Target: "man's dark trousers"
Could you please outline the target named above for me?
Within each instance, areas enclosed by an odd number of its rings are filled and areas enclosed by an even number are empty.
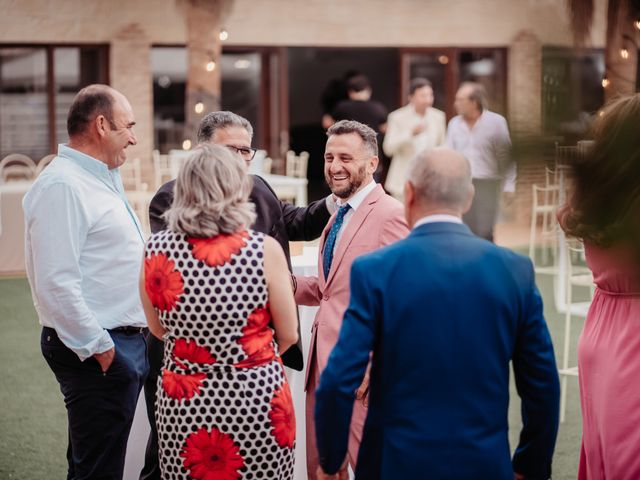
[[[125,332],[109,331],[115,346],[116,353],[112,364],[105,374],[94,357],[81,362],[76,354],[64,345],[53,328],[44,327],[41,336],[41,349],[44,357],[58,380],[68,413],[69,441],[67,456],[69,467],[67,478],[75,480],[121,480],[123,475],[127,442],[134,416],[139,395],[148,371],[148,364],[144,334],[132,330]]]

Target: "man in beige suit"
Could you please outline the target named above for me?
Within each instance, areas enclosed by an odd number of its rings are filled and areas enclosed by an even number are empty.
[[[343,316],[349,302],[349,281],[351,265],[355,258],[404,238],[409,232],[404,216],[402,204],[385,193],[381,186],[375,183],[373,176],[378,164],[378,148],[375,131],[365,125],[355,121],[343,120],[333,125],[327,132],[328,138],[325,151],[325,178],[334,195],[338,198],[338,210],[329,221],[320,239],[320,246],[317,277],[294,277],[295,296],[297,304],[319,306],[312,329],[311,342],[306,374],[306,410],[307,466],[309,479],[315,479],[318,466],[318,456],[316,447],[314,419],[315,392],[320,374],[326,365],[330,353],[338,338]],[[360,401],[355,404],[349,442],[349,463],[355,468],[366,412],[364,401]],[[358,397],[366,388],[367,379],[358,391]]]
[[[404,183],[406,182],[406,173],[410,162],[419,152],[436,147],[444,143],[445,138],[446,120],[445,113],[432,107],[434,99],[434,95],[431,83],[425,78],[414,78],[411,82],[409,88],[409,104],[391,113],[388,118],[387,129],[383,145],[384,153],[392,159],[385,185],[386,190],[396,198],[402,199]]]

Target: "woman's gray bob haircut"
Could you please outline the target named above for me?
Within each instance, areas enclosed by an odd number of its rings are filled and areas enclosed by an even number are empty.
[[[208,144],[201,144],[195,148],[180,170],[174,188],[174,197],[172,206],[165,214],[169,230],[190,236],[207,238],[220,234],[228,234],[250,227],[255,221],[255,206],[248,201],[252,186],[252,179],[248,176],[246,162],[223,146]]]

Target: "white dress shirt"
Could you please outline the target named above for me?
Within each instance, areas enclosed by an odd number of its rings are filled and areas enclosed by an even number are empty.
[[[364,187],[350,198],[347,202],[343,202],[342,199],[338,199],[336,203],[338,208],[346,204],[350,204],[350,208],[344,216],[343,222],[341,227],[337,234],[334,246],[334,254],[342,236],[342,234],[345,230],[347,225],[357,209],[368,195],[372,191],[376,188],[377,183],[372,179],[371,182]]]
[[[422,225],[430,223],[444,222],[461,224],[463,223],[461,218],[453,215],[445,214],[433,214],[421,218],[414,223],[412,230],[417,228]]]
[[[104,352],[113,346],[113,341],[106,330],[123,326],[147,326],[138,290],[138,284],[144,247],[143,237],[139,221],[126,200],[119,171],[107,169],[106,164],[65,145],[60,145],[57,157],[39,176],[24,198],[26,270],[40,324],[55,329],[62,342],[83,360],[97,353]]]
[[[510,161],[509,152],[511,144],[507,123],[505,118],[498,114],[485,109],[471,129],[460,115],[452,118],[448,125],[445,144],[465,156],[471,164],[472,179],[488,179],[504,181],[503,188],[505,192],[515,192],[516,170],[515,162]]]

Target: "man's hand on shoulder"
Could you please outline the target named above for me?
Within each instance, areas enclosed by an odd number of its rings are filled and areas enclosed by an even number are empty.
[[[110,367],[114,359],[115,355],[115,347],[113,347],[108,350],[104,352],[94,354],[93,357],[97,360],[101,367],[103,373],[106,373]]]

